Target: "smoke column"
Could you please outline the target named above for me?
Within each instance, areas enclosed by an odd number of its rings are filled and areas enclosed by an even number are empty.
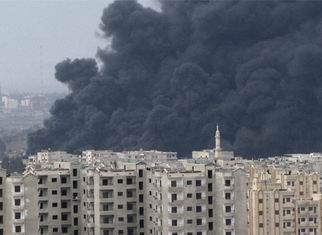
[[[91,148],[120,150],[141,148],[177,151],[181,154],[188,154],[192,150],[213,147],[216,122],[220,125],[223,135],[224,148],[231,149],[244,156],[254,157],[285,153],[322,151],[322,1],[271,0],[263,1],[230,0],[220,1],[190,0],[161,1],[161,12],[146,8],[135,1],[116,1],[103,11],[100,26],[106,40],[111,42],[110,47],[97,51],[97,58],[103,66],[99,68],[94,59],[84,59],[66,60],[56,65],[56,79],[70,87],[71,93],[63,99],[57,100],[51,111],[52,117],[44,122],[44,128],[29,135],[28,144],[30,153],[49,148],[58,150],[77,151]]]

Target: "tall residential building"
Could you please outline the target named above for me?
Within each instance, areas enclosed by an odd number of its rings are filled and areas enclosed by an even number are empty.
[[[263,171],[252,169],[250,177],[249,198],[249,211],[250,235],[265,234],[273,235],[286,234],[284,235],[293,234],[321,234],[321,218],[320,214],[321,208],[320,177],[315,173],[298,172],[290,169],[275,169],[274,168]]]
[[[322,235],[322,199],[321,188],[322,154],[284,156],[253,160],[243,159],[221,149],[219,127],[216,134],[216,144],[214,149],[193,152],[193,159],[177,159],[176,153],[144,150],[117,152],[106,150],[97,151],[93,150],[84,151],[80,156],[61,152],[44,151],[30,157],[24,173],[7,175],[5,170],[0,170],[0,234],[11,235],[145,235],[302,235]]]

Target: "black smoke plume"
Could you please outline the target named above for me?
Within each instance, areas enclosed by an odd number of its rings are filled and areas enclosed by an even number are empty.
[[[290,0],[283,1],[277,0],[257,1],[235,0],[216,1],[194,0],[161,1],[161,11],[145,8],[135,1],[116,1],[104,10],[100,26],[106,40],[111,43],[110,47],[98,51],[97,58],[103,66],[99,68],[94,59],[80,59],[63,61],[56,66],[56,78],[70,87],[71,93],[63,99],[57,101],[51,110],[52,117],[44,123],[44,128],[29,135],[29,151],[33,152],[47,148],[71,151],[77,151],[88,148],[121,150],[144,148],[177,151],[182,154],[188,154],[192,150],[213,147],[215,126],[219,122],[223,135],[225,147],[235,150],[239,154],[250,157],[285,153],[322,151],[322,1]]]

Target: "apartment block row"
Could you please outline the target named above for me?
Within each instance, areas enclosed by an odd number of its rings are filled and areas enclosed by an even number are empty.
[[[322,235],[322,197],[321,192],[322,154],[300,155],[291,155],[255,160],[247,160],[240,157],[235,157],[233,153],[222,151],[220,144],[220,134],[217,128],[215,149],[193,152],[193,158],[178,159],[175,152],[145,151],[144,150],[120,152],[86,150],[80,156],[61,152],[43,151],[34,156],[30,156],[26,163],[25,173],[7,175],[5,170],[0,170],[0,235],[66,235],[206,235]]]
[[[237,158],[230,158],[225,160],[197,158],[191,159],[175,159],[172,154],[165,153],[162,161],[150,156],[144,160],[144,156],[155,151],[142,152],[123,156],[109,151],[105,152],[86,151],[82,156],[69,155],[63,152],[52,152],[44,151],[29,159],[25,172],[21,175],[17,174],[7,175],[4,170],[0,171],[0,234],[62,234],[79,235],[142,234],[199,235],[213,234],[228,235],[286,234],[322,234],[321,222],[321,209],[320,174],[303,168],[295,169],[279,165],[265,164],[261,161],[250,161]]]

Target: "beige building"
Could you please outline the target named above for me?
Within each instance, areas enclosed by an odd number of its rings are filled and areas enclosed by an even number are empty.
[[[308,234],[321,234],[321,207],[320,178],[318,174],[314,173],[308,173],[282,169],[273,169],[259,170],[251,169],[249,184],[249,210],[250,234],[253,235],[261,234],[278,235],[282,234],[286,235],[297,234],[301,235]]]

